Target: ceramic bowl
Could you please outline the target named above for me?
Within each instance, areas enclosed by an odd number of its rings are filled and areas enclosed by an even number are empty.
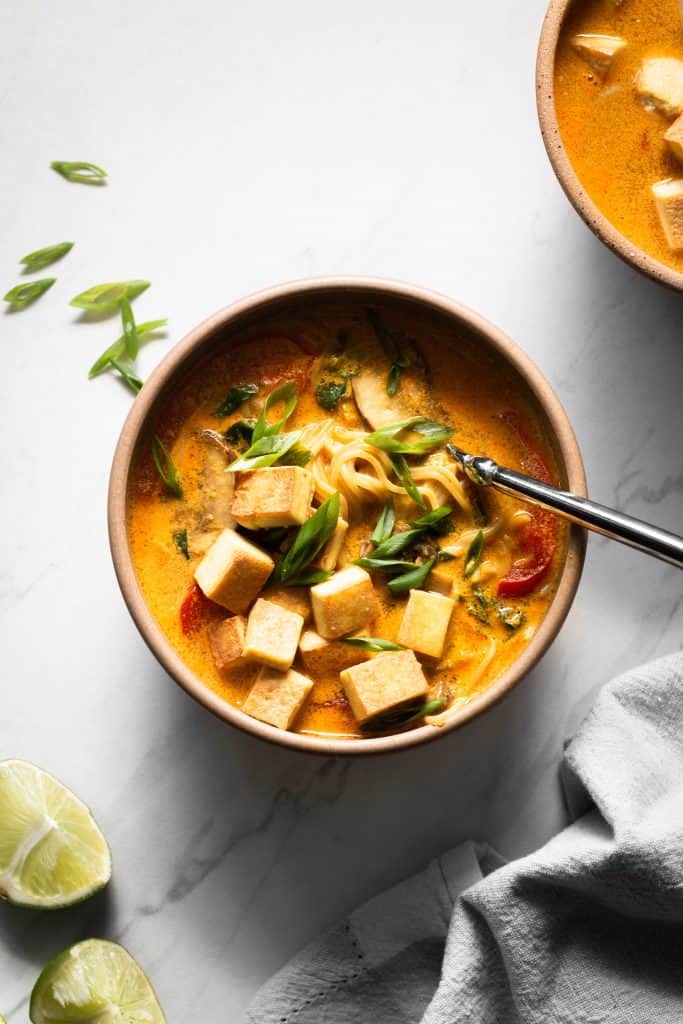
[[[257,737],[294,749],[329,755],[372,754],[402,750],[445,736],[494,705],[529,671],[547,649],[565,619],[577,589],[583,562],[585,540],[582,530],[571,528],[567,554],[553,601],[535,636],[516,662],[491,687],[455,713],[444,727],[422,726],[397,735],[350,740],[316,737],[281,731],[252,718],[225,701],[186,666],[160,628],[145,601],[132,563],[127,533],[127,494],[138,446],[149,443],[157,413],[182,377],[200,360],[229,343],[228,335],[236,328],[278,311],[330,299],[355,305],[378,302],[402,303],[432,320],[436,316],[458,332],[476,338],[476,343],[505,363],[534,407],[556,457],[564,486],[585,496],[585,472],[576,439],[560,402],[542,373],[512,340],[482,317],[448,298],[418,287],[372,278],[336,277],[295,282],[267,289],[236,302],[207,319],[180,341],[157,367],[134,402],[121,433],[112,466],[108,504],[109,533],[114,566],[126,604],[147,645],[172,678],[195,699],[221,719]]]
[[[657,281],[679,290],[683,290],[683,274],[651,257],[618,231],[599,209],[585,191],[570,161],[562,140],[556,111],[554,85],[556,54],[563,25],[578,0],[551,0],[544,22],[538,49],[536,72],[537,107],[542,137],[553,169],[565,193],[577,212],[600,240],[629,265]]]

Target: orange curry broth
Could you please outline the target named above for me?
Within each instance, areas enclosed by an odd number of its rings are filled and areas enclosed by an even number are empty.
[[[683,252],[674,252],[668,246],[649,187],[664,178],[681,176],[682,168],[668,150],[663,136],[672,121],[657,111],[647,111],[635,91],[634,80],[644,58],[662,56],[683,59],[683,32],[678,0],[626,0],[618,7],[613,0],[578,0],[563,27],[555,65],[555,103],[562,139],[570,160],[587,194],[612,224],[636,246],[664,264],[683,272]],[[615,58],[604,81],[576,52],[569,41],[577,33],[618,35],[628,44]]]
[[[346,426],[363,426],[352,402],[346,403],[346,420],[338,410],[331,414],[318,407],[314,393],[317,353],[334,344],[340,326],[353,328],[353,317],[337,309],[302,318],[272,319],[265,329],[238,332],[229,349],[204,362],[186,378],[162,412],[157,428],[177,466],[187,501],[192,501],[204,447],[195,434],[203,428],[224,429],[244,415],[240,410],[220,422],[212,413],[231,385],[246,381],[262,382],[260,397],[286,378],[298,381],[300,401],[286,428],[290,430],[332,415]],[[487,453],[509,467],[529,466],[527,449],[516,431],[500,420],[501,414],[512,409],[520,413],[525,431],[557,480],[556,466],[550,451],[544,443],[529,407],[520,399],[519,384],[509,378],[506,370],[470,341],[447,330],[457,346],[457,359],[445,341],[443,326],[424,332],[424,314],[412,332],[403,312],[400,324],[415,338],[426,363],[436,405],[455,428],[457,441],[467,450]],[[146,446],[135,466],[129,494],[128,530],[132,557],[145,599],[169,641],[189,668],[223,698],[239,707],[248,692],[248,681],[222,678],[214,665],[206,632],[207,613],[204,607],[201,627],[184,635],[180,621],[180,608],[193,583],[193,572],[201,556],[194,553],[188,562],[177,550],[171,537],[177,526],[178,500],[164,494]],[[541,622],[552,599],[566,551],[566,532],[561,528],[550,568],[543,580],[528,596],[506,599],[506,603],[523,610],[527,623],[514,633],[492,616],[490,626],[476,620],[463,602],[456,602],[444,654],[435,673],[422,658],[430,683],[444,680],[460,705],[491,685],[518,657]],[[354,736],[360,735],[343,693],[339,678],[317,678],[311,695],[294,727],[300,732]],[[382,612],[367,633],[395,641],[408,595],[392,596],[378,576],[373,577]],[[362,521],[351,524],[345,548],[348,560],[358,557],[361,541],[370,535],[381,508],[370,504]],[[484,678],[473,682],[479,661],[488,649],[491,634],[501,643]],[[510,511],[523,506],[487,491],[487,505]],[[220,618],[231,613],[209,603],[208,618]],[[445,540],[454,540],[460,527],[456,514],[456,532]]]

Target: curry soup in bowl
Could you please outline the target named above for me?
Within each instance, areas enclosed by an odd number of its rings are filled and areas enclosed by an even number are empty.
[[[657,279],[683,289],[683,20],[678,0],[552,0],[544,26],[538,56],[538,95],[539,115],[545,144],[556,174],[574,206],[596,234],[628,262]]]
[[[439,736],[492,703],[534,663],[560,626],[577,586],[583,554],[583,536],[546,512],[469,483],[444,448],[448,439],[529,474],[586,493],[582,465],[573,434],[551,389],[530,361],[499,331],[448,300],[407,286],[357,280],[321,280],[272,289],[228,308],[183,340],[154,373],[134,404],[115,457],[110,494],[110,529],[116,567],[128,605],[149,644],[173,677],[214,712],[263,737],[300,748],[344,753],[394,749]]]

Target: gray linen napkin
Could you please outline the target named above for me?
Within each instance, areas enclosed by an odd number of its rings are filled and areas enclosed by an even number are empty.
[[[591,713],[566,751],[564,769],[570,806],[592,809],[534,854],[506,865],[488,848],[467,842],[431,863],[424,871],[370,901],[296,957],[259,992],[246,1017],[248,1024],[461,1024],[683,1024],[683,654],[677,654],[622,675],[602,690]]]

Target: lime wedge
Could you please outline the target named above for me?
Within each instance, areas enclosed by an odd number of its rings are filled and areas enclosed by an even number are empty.
[[[55,958],[43,971],[33,989],[30,1002],[30,1019],[35,1024],[73,1024],[97,1021],[97,1024],[165,1024],[165,1018],[150,983],[136,962],[124,948],[109,941],[90,939],[74,945]]]
[[[0,895],[17,904],[46,909],[63,907],[87,898],[107,883],[111,875],[111,858],[106,842],[86,806],[62,784],[34,765],[18,760],[0,761]]]

